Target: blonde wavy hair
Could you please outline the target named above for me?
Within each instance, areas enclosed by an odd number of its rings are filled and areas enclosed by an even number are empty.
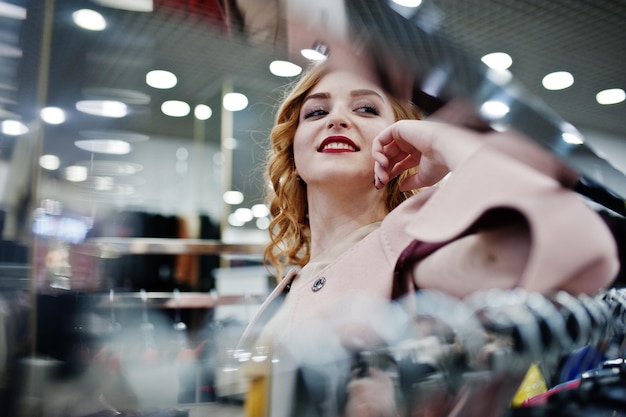
[[[301,107],[310,90],[332,69],[324,64],[318,64],[305,73],[287,94],[278,110],[275,124],[270,133],[271,148],[267,158],[266,178],[270,186],[266,198],[272,219],[270,225],[270,242],[264,251],[265,262],[271,264],[276,270],[278,276],[282,276],[287,265],[303,267],[310,260],[310,227],[308,217],[308,204],[305,183],[298,178],[295,167],[293,145],[295,133],[298,126]],[[401,192],[398,184],[409,173],[405,173],[385,185],[385,200],[387,212],[392,210],[417,191]],[[388,94],[396,121],[404,119],[421,119],[421,113],[418,108],[407,100],[400,100]]]

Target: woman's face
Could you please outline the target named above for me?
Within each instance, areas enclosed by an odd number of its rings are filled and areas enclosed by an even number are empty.
[[[394,113],[388,98],[379,86],[365,78],[360,77],[351,72],[336,71],[325,75],[305,99],[299,115],[299,124],[294,137],[294,156],[296,168],[300,177],[306,182],[309,187],[316,184],[331,185],[351,184],[352,186],[373,184],[373,160],[371,154],[372,141],[378,133],[395,121]]]

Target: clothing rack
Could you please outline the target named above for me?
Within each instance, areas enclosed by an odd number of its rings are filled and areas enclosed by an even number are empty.
[[[558,292],[547,296],[518,289],[510,290],[493,289],[477,293],[461,301],[438,292],[422,291],[407,296],[387,312],[375,331],[379,337],[376,346],[335,350],[334,357],[328,355],[328,334],[325,338],[326,353],[316,354],[320,346],[311,345],[297,356],[297,364],[281,364],[277,372],[291,372],[296,385],[294,398],[284,398],[287,403],[298,404],[297,413],[320,416],[341,412],[347,398],[343,389],[353,375],[367,375],[370,367],[382,369],[394,383],[400,415],[416,415],[498,417],[533,411],[524,406],[521,412],[510,403],[531,367],[538,366],[549,390],[563,383],[557,376],[576,371],[573,380],[586,388],[596,383],[593,394],[568,391],[568,400],[575,401],[586,395],[585,401],[597,408],[607,406],[601,391],[604,386],[623,395],[621,403],[611,403],[611,407],[626,416],[626,289],[614,288],[593,296]],[[593,414],[558,414],[551,408],[552,416]],[[568,358],[579,354],[575,363]],[[329,398],[330,391],[340,393]]]

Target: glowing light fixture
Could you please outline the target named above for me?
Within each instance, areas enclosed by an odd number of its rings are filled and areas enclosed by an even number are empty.
[[[79,148],[90,152],[99,153],[119,155],[123,155],[128,153],[131,151],[131,147],[129,143],[121,140],[113,139],[90,139],[88,140],[81,140],[75,141],[75,145]]]
[[[248,208],[239,208],[235,210],[234,214],[239,221],[246,223],[252,220],[253,219],[253,215],[250,209]]]
[[[0,1],[0,17],[4,17],[18,20],[22,20],[26,19],[27,15],[26,8],[14,4],[8,3],[4,1]]]
[[[152,12],[154,8],[152,0],[91,0],[96,3],[103,6],[125,10],[140,12]]]
[[[488,54],[484,55],[481,59],[482,62],[489,67],[496,70],[505,70],[509,68],[512,64],[512,60],[511,56],[506,53],[502,52],[495,52]]]
[[[484,103],[480,108],[480,112],[489,119],[498,119],[504,117],[510,110],[509,106],[505,103],[496,100],[492,100]]]
[[[86,180],[88,176],[88,171],[86,167],[73,165],[74,166],[68,166],[65,170],[65,177],[68,181],[75,182],[82,182]]]
[[[417,7],[421,6],[422,0],[394,0],[392,1],[398,5],[406,7]]]
[[[212,109],[208,106],[203,104],[199,104],[195,106],[194,111],[194,116],[199,120],[208,120],[212,115]]]
[[[252,206],[251,211],[254,217],[258,218],[265,217],[269,215],[269,211],[268,207],[264,204],[256,204]]]
[[[584,143],[584,142],[581,136],[573,133],[566,132],[562,134],[562,138],[564,142],[575,145],[579,145]]]
[[[276,60],[271,62],[269,66],[270,72],[274,75],[281,77],[291,77],[299,75],[302,71],[301,67],[288,61]]]
[[[102,15],[95,10],[87,9],[82,9],[75,11],[72,15],[74,22],[80,27],[87,30],[96,31],[101,31],[105,29],[107,25],[106,21]]]
[[[176,75],[171,72],[163,70],[152,70],[146,74],[146,83],[150,86],[154,88],[161,89],[166,89],[173,88],[177,83],[177,79]]]
[[[17,136],[25,134],[29,131],[28,127],[21,122],[17,120],[4,120],[1,125],[1,130],[3,134],[11,136]]]
[[[60,166],[60,160],[56,155],[48,154],[46,155],[42,155],[39,159],[39,165],[44,169],[52,171],[57,170]]]
[[[84,113],[102,117],[118,118],[125,117],[128,113],[128,108],[126,104],[120,101],[110,100],[83,100],[76,103],[76,109]]]
[[[246,108],[248,104],[248,99],[244,94],[238,93],[228,93],[224,95],[223,100],[223,106],[226,110],[231,111],[238,111],[242,110]]]
[[[599,104],[606,105],[617,104],[622,102],[626,100],[626,93],[623,89],[619,88],[615,88],[613,89],[608,89],[601,91],[596,94],[596,100]]]
[[[223,201],[227,204],[232,205],[236,205],[242,203],[244,199],[244,197],[242,193],[238,191],[234,191],[230,190],[232,191],[226,191],[223,195]]]
[[[257,218],[255,223],[257,228],[263,230],[269,229],[270,221],[267,217],[260,217],[262,218]]]
[[[190,106],[186,102],[178,100],[169,100],[162,103],[161,107],[161,111],[165,114],[172,117],[182,117],[187,116],[190,112]]]
[[[327,45],[321,42],[315,42],[312,48],[306,48],[301,50],[301,54],[307,59],[314,61],[322,61],[326,60],[329,54],[329,49]]]
[[[574,78],[572,74],[568,72],[564,71],[558,71],[546,75],[542,80],[542,84],[546,89],[551,90],[559,90],[567,88],[574,84]]]
[[[61,124],[65,122],[66,118],[65,112],[61,108],[55,107],[47,107],[40,110],[40,115],[42,119],[45,123],[56,125]]]
[[[228,215],[228,223],[232,226],[236,227],[240,227],[244,225],[246,223],[237,218],[237,217],[234,212]]]

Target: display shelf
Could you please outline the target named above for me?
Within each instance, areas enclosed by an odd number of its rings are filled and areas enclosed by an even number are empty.
[[[149,308],[176,309],[206,309],[229,305],[249,305],[262,303],[268,294],[232,295],[218,295],[214,293],[194,292],[182,292],[177,295],[171,292],[120,292],[111,297],[109,294],[92,294],[87,296],[94,298],[94,305],[101,308],[140,308],[145,304]]]
[[[77,252],[95,257],[104,258],[117,257],[130,254],[170,254],[207,255],[256,255],[261,256],[265,248],[266,244],[254,244],[226,243],[219,240],[167,238],[125,238],[105,237],[103,238],[90,238],[72,249]]]

